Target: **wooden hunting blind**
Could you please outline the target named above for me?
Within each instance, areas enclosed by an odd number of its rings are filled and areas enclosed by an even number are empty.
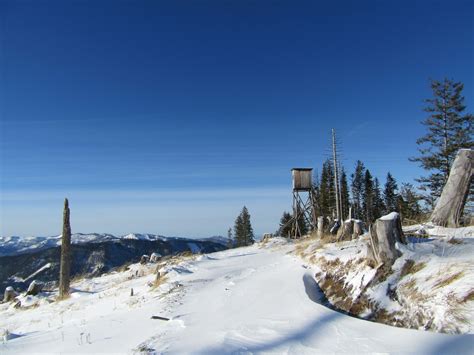
[[[302,236],[301,223],[305,223],[311,232],[316,226],[316,219],[314,207],[316,202],[315,200],[315,196],[312,184],[312,168],[292,168],[293,194],[293,214],[291,222],[292,223],[291,234],[291,238],[297,238]]]
[[[293,186],[293,190],[296,191],[308,191],[312,189],[312,168],[293,168],[292,170]]]

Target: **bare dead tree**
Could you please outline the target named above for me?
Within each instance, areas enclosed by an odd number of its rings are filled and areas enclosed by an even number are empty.
[[[70,211],[67,197],[64,202],[63,223],[62,239],[61,248],[60,272],[59,291],[59,297],[64,298],[69,295],[70,283],[70,274],[71,252],[71,236],[70,215]]]

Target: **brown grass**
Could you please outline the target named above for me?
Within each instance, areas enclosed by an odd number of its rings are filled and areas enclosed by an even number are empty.
[[[410,274],[414,274],[423,269],[426,265],[424,262],[416,263],[415,262],[415,261],[411,259],[407,259],[401,270],[400,278],[402,278],[407,275]]]
[[[435,284],[434,288],[439,288],[444,287],[448,285],[462,277],[464,273],[465,272],[461,271],[459,272],[454,274]]]
[[[157,288],[168,281],[168,277],[165,275],[162,276],[156,279],[155,280],[153,284],[152,289],[156,289]]]
[[[463,303],[470,301],[474,301],[474,290],[472,290],[460,301]]]

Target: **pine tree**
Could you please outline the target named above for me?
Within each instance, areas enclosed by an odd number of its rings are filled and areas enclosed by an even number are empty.
[[[250,215],[246,207],[244,206],[241,212],[236,219],[234,227],[234,231],[235,241],[238,247],[250,245],[254,243],[254,237],[253,230],[250,219]]]
[[[419,203],[420,197],[416,192],[412,184],[407,183],[403,183],[400,192],[399,200],[400,208],[400,212],[403,219],[407,219],[411,222],[415,222],[422,216],[422,211]]]
[[[320,179],[318,174],[317,171],[313,177],[313,181],[312,184],[314,197],[313,206],[314,212],[316,216],[321,216],[323,215],[320,202],[321,202],[321,198]]]
[[[384,197],[385,209],[385,213],[395,212],[399,212],[399,208],[398,203],[399,199],[396,191],[397,191],[398,187],[396,181],[388,171],[384,191]]]
[[[374,219],[376,219],[382,216],[385,210],[385,207],[380,186],[379,181],[376,177],[374,180]]]
[[[229,249],[233,248],[234,244],[233,236],[232,232],[232,228],[229,228],[227,234],[227,246]]]
[[[363,209],[364,213],[363,215],[365,223],[368,225],[374,221],[374,205],[375,199],[374,184],[372,176],[368,168],[365,172],[364,177],[363,200]]]
[[[353,213],[356,218],[363,219],[364,212],[363,209],[364,182],[365,168],[363,163],[359,159],[356,163],[355,171],[351,176],[351,185],[353,204],[353,209],[354,209]]]
[[[335,195],[334,182],[334,173],[332,163],[329,159],[324,162],[321,175],[320,190],[320,203],[321,215],[327,216],[331,216],[334,208]]]
[[[284,237],[289,237],[291,233],[292,224],[291,222],[292,218],[291,214],[287,212],[283,212],[283,214],[280,220],[279,230],[275,233],[279,236]]]
[[[348,183],[347,179],[347,175],[343,167],[341,169],[340,185],[341,193],[341,204],[342,218],[343,220],[348,217],[349,213],[350,201]]]
[[[418,148],[420,153],[419,157],[409,158],[414,162],[419,162],[421,167],[430,172],[428,176],[417,179],[420,184],[420,189],[430,193],[424,196],[426,201],[433,205],[435,199],[440,196],[449,175],[451,165],[459,148],[474,148],[472,138],[474,131],[474,115],[463,113],[466,107],[463,103],[465,99],[462,95],[463,86],[462,82],[454,82],[448,79],[443,81],[432,81],[431,86],[434,98],[426,100],[428,106],[423,110],[430,115],[422,122],[428,131],[425,135],[417,140]]]
[[[67,197],[64,202],[63,221],[62,239],[61,246],[60,269],[59,294],[59,298],[62,299],[69,295],[70,283],[70,274],[71,252],[71,236],[70,215],[70,211]]]

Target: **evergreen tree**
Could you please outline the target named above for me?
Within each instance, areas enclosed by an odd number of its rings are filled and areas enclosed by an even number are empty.
[[[233,248],[234,244],[233,236],[232,232],[232,228],[229,228],[227,234],[227,247],[230,248],[228,249]]]
[[[305,219],[302,212],[300,211],[298,219],[298,224],[299,230],[301,234],[301,236],[306,235],[308,232],[308,227]]]
[[[421,167],[430,172],[428,176],[417,179],[420,184],[420,189],[429,192],[425,197],[426,201],[433,205],[435,198],[439,197],[449,175],[451,165],[459,148],[473,148],[474,144],[472,140],[474,115],[463,113],[466,107],[463,103],[465,98],[462,96],[463,84],[447,79],[443,81],[432,81],[431,86],[433,93],[433,98],[426,100],[428,106],[423,110],[430,115],[422,122],[428,131],[425,135],[417,140],[418,149],[420,153],[419,157],[410,158],[411,161],[419,162]]]
[[[374,221],[374,211],[375,199],[374,184],[372,176],[368,168],[365,172],[364,177],[363,200],[363,209],[364,213],[363,216],[367,226]]]
[[[316,216],[321,216],[323,215],[320,202],[321,202],[321,197],[320,180],[317,171],[313,177],[313,180],[312,184],[314,196],[313,207]]]
[[[385,207],[379,182],[379,181],[376,177],[374,180],[374,219],[376,219],[382,216],[385,210]]]
[[[422,211],[419,203],[420,199],[414,188],[412,184],[407,183],[403,183],[400,192],[400,196],[399,200],[400,208],[401,215],[403,219],[407,219],[413,222],[417,221],[422,215]]]
[[[393,177],[389,172],[387,175],[384,191],[385,213],[395,212],[399,212],[398,199],[399,199],[396,190],[397,192],[398,187],[396,181]]]
[[[324,162],[321,175],[320,190],[320,203],[321,215],[327,216],[331,216],[334,208],[335,195],[334,182],[334,173],[332,163],[329,159]]]
[[[244,206],[240,214],[236,219],[234,227],[234,233],[236,245],[239,247],[242,246],[246,246],[250,245],[254,243],[254,238],[253,229],[251,225],[250,219],[250,215],[246,207]]]
[[[363,219],[364,213],[363,205],[364,189],[364,182],[365,168],[363,163],[359,159],[356,163],[355,171],[351,176],[351,185],[353,204],[353,214],[355,218]]]
[[[347,177],[346,173],[343,167],[339,170],[341,170],[340,180],[341,198],[341,206],[342,216],[341,216],[343,220],[348,217],[350,204],[349,191]]]
[[[291,233],[291,229],[292,225],[290,222],[292,218],[291,214],[285,211],[282,216],[280,220],[279,230],[275,233],[279,236],[284,237],[289,237]]]

